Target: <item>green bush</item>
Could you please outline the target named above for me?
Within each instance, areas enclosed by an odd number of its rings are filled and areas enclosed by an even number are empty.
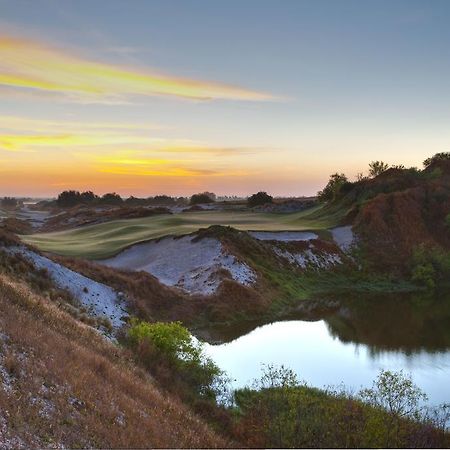
[[[215,400],[227,394],[227,379],[219,367],[209,358],[204,355],[202,344],[195,340],[186,328],[179,322],[165,323],[161,322],[151,323],[134,320],[128,332],[128,341],[140,359],[154,375],[168,387],[177,388],[181,395],[187,394],[186,389],[196,396]]]
[[[450,253],[437,248],[424,245],[420,245],[414,249],[411,264],[411,279],[412,281],[428,288],[429,289],[433,289],[441,282],[449,279],[450,275]]]
[[[401,373],[381,371],[371,388],[363,390],[358,394],[350,394],[343,388],[322,390],[310,387],[299,382],[292,371],[283,367],[267,366],[260,380],[253,387],[239,390],[235,392],[236,415],[239,419],[237,427],[238,438],[250,447],[300,448],[304,447],[317,448],[329,448],[430,447],[445,447],[449,442],[449,437],[445,430],[448,419],[448,407],[438,408],[431,414],[421,405],[426,396],[413,384],[410,378]]]

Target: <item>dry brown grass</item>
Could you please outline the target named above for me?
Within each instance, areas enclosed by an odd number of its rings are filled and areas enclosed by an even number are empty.
[[[46,447],[61,445],[71,448],[82,447],[123,448],[172,447],[223,447],[227,444],[180,402],[160,392],[146,373],[134,366],[131,356],[124,350],[106,341],[92,329],[80,323],[45,299],[31,292],[24,284],[20,284],[5,275],[0,275],[0,398],[0,447]]]
[[[13,217],[9,217],[0,222],[0,227],[8,232],[20,234],[28,234],[32,233],[33,229],[31,225],[26,221]]]
[[[269,303],[255,288],[243,286],[225,276],[219,289],[213,296],[191,295],[185,294],[177,289],[168,287],[162,284],[151,274],[144,272],[123,271],[85,260],[49,255],[56,261],[92,279],[110,286],[119,291],[126,293],[132,313],[145,320],[181,321],[187,325],[197,324],[201,321],[209,321],[222,322],[235,319],[236,314],[247,315],[262,314]]]

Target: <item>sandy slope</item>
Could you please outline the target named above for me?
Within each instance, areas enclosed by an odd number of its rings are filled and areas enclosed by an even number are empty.
[[[99,262],[108,266],[123,269],[148,272],[155,276],[164,284],[181,288],[190,293],[199,293],[208,295],[214,293],[220,284],[223,276],[220,272],[226,269],[234,280],[244,285],[251,285],[256,279],[256,275],[250,267],[240,262],[232,255],[226,253],[218,240],[211,238],[206,238],[193,242],[194,237],[189,235],[178,238],[169,237],[159,240],[135,245],[123,251],[114,257]]]
[[[124,302],[113,289],[103,284],[90,279],[30,250],[20,247],[16,247],[10,251],[20,253],[32,262],[37,269],[46,269],[49,275],[57,287],[68,290],[79,303],[88,309],[89,314],[95,317],[105,317],[109,319],[114,328],[118,328],[125,324],[124,319],[127,315]]]
[[[345,252],[349,251],[355,242],[355,237],[352,230],[352,226],[343,226],[341,227],[337,227],[330,230],[332,234],[334,240],[341,249],[341,250]]]

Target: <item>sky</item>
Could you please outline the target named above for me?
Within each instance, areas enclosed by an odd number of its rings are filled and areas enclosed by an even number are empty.
[[[450,149],[450,2],[446,0],[326,0],[229,0],[225,1],[195,0],[89,0],[0,0],[0,195],[52,196],[65,189],[92,190],[99,194],[114,191],[124,196],[187,195],[207,190],[222,195],[246,195],[262,190],[277,196],[313,195],[324,186],[331,172],[344,172],[351,180],[373,160],[420,167],[425,157]]]

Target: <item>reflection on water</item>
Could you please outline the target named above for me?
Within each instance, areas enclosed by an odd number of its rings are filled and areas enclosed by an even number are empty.
[[[328,310],[322,310],[322,318],[312,322],[310,311],[306,322],[304,313],[286,320],[258,327],[236,339],[221,345],[206,345],[206,352],[233,378],[235,387],[246,385],[260,374],[261,364],[283,364],[295,370],[300,378],[317,387],[342,383],[356,390],[371,383],[381,369],[403,370],[411,374],[414,380],[429,396],[431,403],[450,402],[450,297],[448,293],[431,296],[421,296],[370,298],[351,298],[341,299]]]

